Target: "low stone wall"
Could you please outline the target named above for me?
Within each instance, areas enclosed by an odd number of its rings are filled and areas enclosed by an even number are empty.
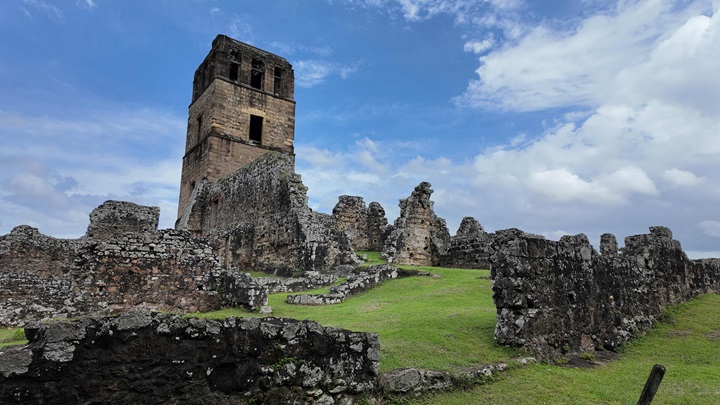
[[[335,274],[322,274],[318,272],[306,272],[303,277],[280,278],[278,277],[253,277],[252,282],[259,286],[266,287],[269,293],[289,292],[304,291],[311,290],[326,286],[337,282],[339,277]]]
[[[43,319],[92,313],[108,313],[135,308],[190,312],[204,311],[225,306],[241,305],[255,307],[267,304],[267,289],[253,283],[252,279],[239,272],[222,270],[212,249],[201,240],[191,238],[188,232],[169,230],[140,233],[129,233],[107,239],[83,238],[76,240],[55,239],[41,234],[34,228],[20,225],[7,235],[0,237],[0,325],[16,326]]]
[[[444,371],[437,371],[424,369],[408,368],[396,369],[382,375],[379,380],[381,390],[385,399],[405,396],[416,397],[424,394],[455,389],[466,389],[473,385],[477,385],[493,381],[499,373],[503,372],[513,367],[520,367],[536,363],[534,357],[516,359],[509,363],[500,363],[459,369],[452,373]]]
[[[493,298],[497,309],[496,340],[502,344],[529,348],[539,357],[546,359],[594,350],[599,347],[612,350],[624,342],[644,332],[657,321],[663,309],[703,293],[720,291],[720,260],[689,260],[669,230],[664,227],[650,227],[651,233],[626,237],[624,251],[620,255],[613,235],[603,235],[602,256],[593,249],[585,235],[565,236],[557,242],[511,230],[497,232],[494,237],[494,254],[492,266],[493,286]]]
[[[81,403],[136,404],[142,403],[225,404],[349,403],[377,388],[379,357],[379,338],[375,333],[359,333],[322,326],[314,322],[271,318],[230,318],[220,321],[188,318],[155,313],[137,312],[110,318],[85,318],[75,321],[32,325],[25,329],[29,345],[0,348],[0,403],[28,404],[47,403]]]
[[[396,278],[423,275],[430,275],[426,272],[400,269],[391,265],[377,265],[368,267],[366,271],[362,271],[348,275],[346,282],[340,284],[329,288],[329,294],[306,294],[288,295],[286,301],[288,304],[301,305],[322,305],[337,304],[343,302],[347,297],[361,293],[373,288],[378,285],[387,280]]]
[[[329,293],[327,294],[308,294],[288,295],[286,299],[286,303],[293,305],[309,305],[313,306],[338,304],[344,302],[347,296],[342,294],[333,294]]]

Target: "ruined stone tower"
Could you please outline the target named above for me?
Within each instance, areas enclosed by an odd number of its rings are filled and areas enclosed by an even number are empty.
[[[194,76],[192,100],[190,104],[178,210],[178,219],[188,209],[193,189],[204,179],[214,182],[232,173],[270,151],[276,151],[294,158],[293,142],[295,121],[294,72],[289,62],[285,59],[223,35],[218,35],[212,43],[212,49],[197,69]]]

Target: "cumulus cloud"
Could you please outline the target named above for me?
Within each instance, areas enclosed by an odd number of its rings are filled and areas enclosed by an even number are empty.
[[[63,116],[36,116],[0,110],[0,133],[6,141],[0,159],[0,217],[5,218],[0,233],[6,233],[14,226],[22,224],[43,225],[42,231],[54,236],[76,237],[84,233],[90,211],[106,199],[122,199],[161,207],[161,227],[172,227],[175,218],[182,151],[181,146],[167,149],[166,144],[177,144],[176,137],[185,131],[185,119],[158,110],[146,109],[128,110],[98,103],[92,115],[67,109]],[[155,151],[152,156],[138,151]]]
[[[672,168],[662,172],[662,177],[673,185],[676,186],[693,186],[698,184],[702,180],[693,173],[689,171],[681,170],[676,168]]]
[[[516,226],[535,233],[559,235],[558,228],[569,233],[586,232],[593,241],[603,232],[617,232],[619,236],[646,232],[649,225],[664,224],[672,227],[676,236],[696,252],[711,252],[718,249],[700,235],[720,236],[718,223],[711,219],[720,200],[720,182],[715,174],[720,170],[720,90],[712,72],[720,71],[720,58],[715,57],[720,46],[720,14],[710,9],[708,2],[694,1],[681,4],[658,0],[619,2],[613,9],[602,9],[569,25],[547,21],[536,27],[523,27],[516,41],[498,40],[479,60],[478,79],[470,83],[465,93],[454,101],[463,107],[520,112],[534,110],[556,115],[541,133],[521,134],[503,144],[487,148],[466,163],[420,156],[408,159],[387,156],[362,145],[335,156],[340,166],[323,168],[316,173],[311,164],[305,166],[306,179],[314,186],[336,196],[336,190],[324,188],[322,179],[343,180],[343,173],[365,173],[354,178],[377,178],[379,182],[345,190],[360,195],[405,197],[420,180],[433,182],[437,212],[456,225],[463,215],[474,215],[489,229]],[[377,165],[356,166],[362,154],[373,156]],[[332,207],[334,201],[314,201],[318,207]],[[409,2],[421,14],[423,2]],[[393,206],[397,201],[378,198]],[[475,51],[474,45],[467,45],[467,51]]]
[[[678,13],[672,3],[658,0],[622,2],[614,12],[601,13],[580,21],[577,26],[567,29],[558,28],[546,23],[536,27],[520,39],[516,46],[509,46],[480,58],[479,79],[471,82],[464,95],[456,100],[461,105],[519,111],[529,111],[568,106],[597,106],[612,97],[618,75],[629,67],[640,65],[647,62],[652,51],[659,46],[658,40],[684,24],[689,16],[698,12],[698,6],[691,6]]]

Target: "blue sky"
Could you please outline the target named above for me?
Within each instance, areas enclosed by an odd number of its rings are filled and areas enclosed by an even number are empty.
[[[604,0],[299,0],[259,1],[7,0],[0,5],[0,235],[20,224],[29,224],[54,237],[76,237],[84,234],[90,210],[109,198],[161,206],[161,228],[174,224],[192,78],[216,34],[223,33],[285,57],[295,68],[297,112],[295,140],[297,168],[308,188],[312,208],[329,213],[341,194],[359,195],[384,205],[390,222],[398,215],[398,204],[421,180],[433,183],[435,208],[454,234],[463,216],[474,216],[488,231],[516,227],[552,238],[583,232],[595,243],[601,233],[612,232],[620,239],[658,224],[669,226],[691,256],[720,256],[720,12],[720,1]]]

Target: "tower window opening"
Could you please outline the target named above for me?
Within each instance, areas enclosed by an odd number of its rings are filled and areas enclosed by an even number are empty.
[[[229,72],[229,76],[228,76],[231,81],[237,81],[239,76],[238,71],[239,73],[239,66],[237,63],[231,62],[230,65]]]
[[[282,90],[282,69],[277,67],[274,70],[274,94],[279,95],[281,94]]]
[[[251,87],[258,89],[262,89],[263,85],[264,77],[264,64],[261,60],[253,59],[252,61],[251,80],[251,84],[250,82]]]
[[[249,136],[249,140],[256,143],[260,144],[262,140],[263,117],[252,115],[250,117]]]

